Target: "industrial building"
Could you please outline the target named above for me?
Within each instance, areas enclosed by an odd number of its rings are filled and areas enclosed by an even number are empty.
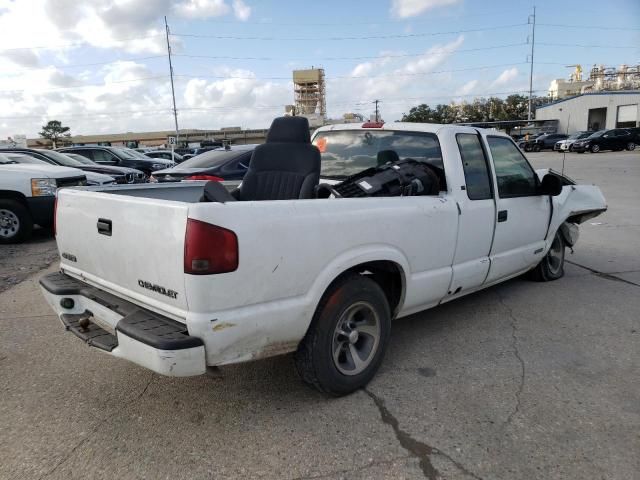
[[[558,120],[558,132],[570,134],[579,131],[636,127],[640,126],[640,90],[623,90],[621,91],[604,91],[587,93],[555,101],[549,104],[537,107],[535,114],[537,120]]]
[[[607,67],[603,65],[598,66],[594,65],[590,71],[587,79],[583,80],[583,72],[582,65],[568,65],[574,69],[568,80],[560,79],[556,79],[551,82],[548,92],[548,96],[553,100],[557,100],[586,93],[609,91],[636,90],[640,89],[640,65],[631,66],[624,64],[617,67]]]
[[[294,115],[306,117],[309,121],[310,126],[317,127],[324,125],[326,121],[326,101],[325,78],[324,68],[313,68],[302,70],[293,70],[294,97],[294,105],[285,105],[285,115]]]

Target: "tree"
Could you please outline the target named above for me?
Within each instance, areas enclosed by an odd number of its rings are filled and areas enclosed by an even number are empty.
[[[70,127],[62,126],[61,122],[56,120],[52,120],[42,127],[42,131],[39,133],[40,136],[51,141],[55,149],[59,140],[71,137],[70,131]]]

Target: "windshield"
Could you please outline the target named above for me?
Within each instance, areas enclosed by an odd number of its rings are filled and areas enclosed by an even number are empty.
[[[135,153],[139,153],[132,150],[124,148],[116,148],[115,147],[114,152],[122,158],[134,159],[138,159],[141,158],[136,155],[133,154]],[[140,154],[143,158],[148,160],[150,158]]]
[[[369,168],[378,166],[390,161],[409,158],[428,163],[443,170],[442,156],[439,143],[435,134],[378,130],[380,131],[362,130],[340,130],[321,132],[314,137],[313,143],[321,151],[321,177],[326,178],[341,179]]]
[[[568,139],[578,139],[585,138],[591,135],[591,132],[575,132],[568,137]]]
[[[235,158],[245,153],[247,151],[234,150],[211,150],[191,158],[183,162],[176,169],[203,168],[207,168],[218,167]]]
[[[27,155],[16,153],[4,153],[0,155],[0,163],[25,164],[40,164],[47,163],[42,160],[37,159]]]
[[[72,159],[77,161],[82,164],[87,165],[95,165],[95,162],[81,155],[72,153],[65,153],[65,156],[72,158]]]
[[[77,167],[82,165],[80,162],[68,156],[58,152],[54,151],[47,151],[42,153],[60,165],[71,167]]]
[[[605,132],[604,130],[600,130],[590,135],[588,138],[597,138],[602,136]]]
[[[127,149],[124,148],[120,150],[122,150],[129,154],[134,158],[149,160],[151,158],[144,154],[135,150],[126,148]]]

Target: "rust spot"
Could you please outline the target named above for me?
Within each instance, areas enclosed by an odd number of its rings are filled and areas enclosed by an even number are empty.
[[[292,342],[278,342],[267,345],[260,351],[256,352],[252,355],[253,359],[260,359],[284,354],[289,353],[296,350],[299,342],[294,341]]]
[[[218,331],[222,331],[222,330],[236,326],[236,324],[227,322],[220,322],[222,323],[217,323],[213,325],[212,330],[217,332]]]

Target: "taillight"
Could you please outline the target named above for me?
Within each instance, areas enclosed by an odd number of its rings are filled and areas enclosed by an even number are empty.
[[[185,237],[184,260],[184,272],[188,274],[201,275],[234,272],[238,266],[239,257],[237,236],[233,231],[208,223],[188,218]]]
[[[185,178],[185,180],[198,180],[217,181],[223,181],[224,179],[220,177],[212,175],[192,175],[190,176]]]
[[[56,236],[57,232],[56,226],[57,218],[57,209],[58,197],[56,193],[54,203],[53,223],[53,233],[54,237]]]

